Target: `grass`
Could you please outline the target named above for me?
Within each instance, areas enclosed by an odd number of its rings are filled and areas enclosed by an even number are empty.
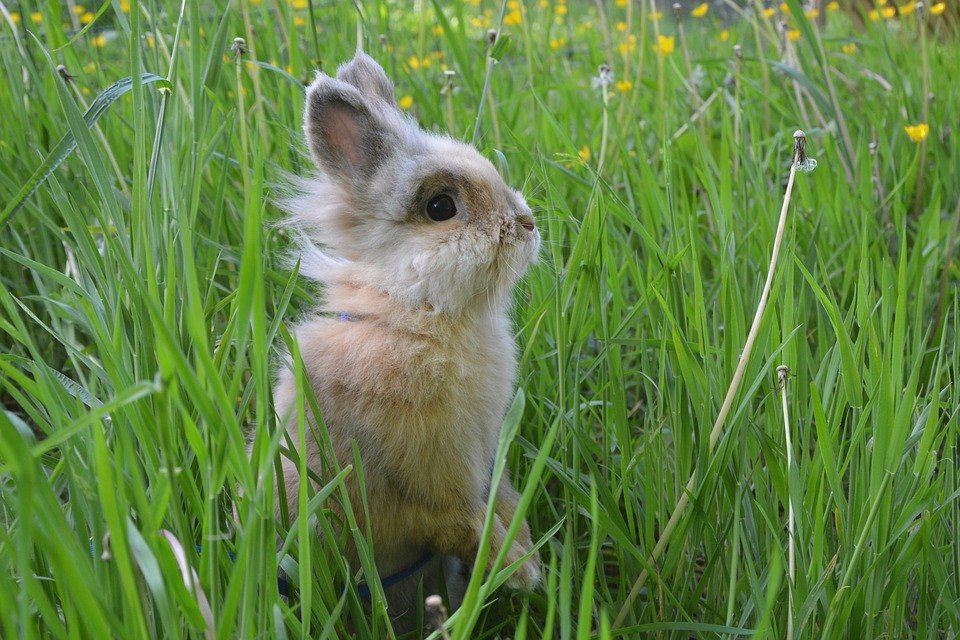
[[[401,100],[424,125],[476,143],[529,198],[545,240],[542,258],[518,290],[515,318],[522,356],[519,393],[501,443],[536,538],[544,537],[545,588],[527,596],[492,589],[504,574],[475,582],[466,604],[447,626],[453,638],[787,637],[952,637],[960,632],[960,421],[957,235],[960,163],[956,138],[960,50],[954,17],[909,14],[856,27],[854,16],[834,11],[823,28],[791,0],[783,32],[753,4],[724,23],[715,4],[704,17],[653,16],[649,3],[529,2],[504,9],[504,36],[490,48],[485,31],[498,25],[501,4],[368,2],[179,2],[158,0],[72,12],[57,2],[3,4],[0,44],[4,80],[0,95],[0,345],[0,637],[392,637],[379,594],[366,612],[337,549],[317,545],[312,525],[332,529],[325,499],[342,498],[347,468],[315,496],[300,496],[310,520],[274,519],[272,473],[282,447],[271,405],[272,374],[279,352],[292,342],[285,326],[310,308],[317,294],[283,265],[285,238],[272,200],[288,175],[311,171],[301,135],[302,82],[352,56],[358,37],[396,82]],[[710,434],[740,359],[770,260],[797,127],[819,168],[797,177],[779,261],[742,383],[714,444]],[[793,505],[795,575],[789,571],[788,509]],[[372,572],[363,532],[350,520],[344,534],[358,541]],[[595,89],[590,81],[606,61],[614,83]],[[914,143],[904,127],[928,123],[928,138]],[[277,592],[280,571],[296,594],[287,602]],[[94,100],[103,110],[93,127],[83,114]],[[680,501],[690,502],[666,536],[666,526]],[[39,188],[14,211],[34,175]],[[253,456],[248,458],[245,434],[256,425]],[[788,469],[784,419],[794,445]],[[780,365],[789,367],[785,390],[777,384]]]

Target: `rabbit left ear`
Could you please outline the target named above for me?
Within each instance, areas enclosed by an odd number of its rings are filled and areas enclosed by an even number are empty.
[[[354,85],[319,73],[317,79],[308,87],[304,123],[307,141],[313,156],[319,167],[336,180],[357,185],[372,177],[375,171],[397,146],[398,138],[375,105],[368,101]]]
[[[380,65],[364,52],[358,50],[354,58],[350,61],[340,66],[337,71],[337,79],[352,85],[367,99],[376,98],[382,100],[390,105],[395,105],[395,93],[393,85]]]

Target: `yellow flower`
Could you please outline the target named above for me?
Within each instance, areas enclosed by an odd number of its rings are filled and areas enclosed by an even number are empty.
[[[262,5],[262,0],[250,0],[250,3],[255,6],[259,6]]]
[[[555,51],[560,49],[565,46],[567,42],[565,38],[555,38],[550,40],[549,44],[551,49]]]
[[[10,15],[11,21],[12,21],[14,25],[20,24],[21,20],[21,16],[20,13],[16,12],[12,12]]]
[[[107,43],[107,38],[103,35],[99,35],[93,38],[92,43],[95,47],[99,48],[103,48]]]
[[[764,8],[763,15],[765,18],[771,18],[775,15],[776,11],[771,7],[769,7],[765,9]]]
[[[399,99],[398,104],[403,110],[408,110],[412,107],[413,103],[413,98],[409,95],[405,95]]]
[[[295,27],[302,27],[306,25],[306,19],[301,16],[297,15],[293,17],[293,23]]]
[[[155,45],[155,38],[153,34],[149,33],[146,36],[146,40],[149,48],[153,48]]]
[[[729,30],[722,30],[719,34],[719,38],[720,42],[727,42],[730,38],[730,34]]]
[[[519,0],[509,0],[507,4],[508,9],[513,10],[520,10],[521,8],[521,4]]]
[[[91,12],[86,12],[80,16],[80,22],[85,25],[91,23],[94,19],[96,15]]]
[[[287,64],[289,65],[285,65],[284,69],[288,75],[293,75],[293,69],[292,65]]]
[[[432,30],[434,35],[437,36],[441,36],[444,34],[444,30],[442,26],[440,25],[435,25]]]
[[[563,16],[567,15],[568,11],[568,7],[563,4],[558,4],[555,9],[556,14],[559,16]]]
[[[97,66],[95,62],[91,61],[83,67],[83,71],[87,74],[93,74],[96,70]]]
[[[120,5],[121,11],[124,13],[129,13],[130,9],[130,4],[128,0],[121,0]]]
[[[626,7],[629,1],[630,0],[616,0],[616,5],[619,7]]]
[[[622,80],[615,83],[616,90],[621,93],[625,93],[631,90],[633,86],[632,82],[628,80]]]
[[[815,8],[813,8],[806,11],[805,10],[805,15],[808,19],[812,20],[817,18],[819,15],[819,10]]]
[[[870,21],[875,22],[879,20],[879,14],[878,10],[874,9],[873,9],[868,12],[868,16],[870,20]]]
[[[946,6],[945,2],[940,2],[933,4],[930,8],[930,14],[934,16],[938,16],[944,13]]]
[[[674,51],[675,45],[675,38],[672,36],[667,36],[659,35],[657,38],[657,42],[656,51],[662,55],[669,55]]]
[[[308,8],[309,4],[308,0],[291,0],[290,5],[296,10],[303,10]]]
[[[509,26],[516,26],[521,24],[523,18],[521,10],[514,10],[507,13],[504,17],[504,25]]]
[[[77,16],[84,14],[86,11],[84,5],[80,4],[73,6],[73,11]]]
[[[32,12],[30,18],[31,16],[31,21],[35,24],[39,24],[42,22],[43,18],[43,14],[40,12]]]
[[[662,11],[655,11],[650,14],[649,13],[649,18],[653,21],[658,21],[662,18],[663,14]]]
[[[626,32],[627,30],[627,23],[622,21],[617,23],[615,27],[618,32]]]
[[[929,133],[929,125],[921,123],[916,125],[909,126],[905,126],[904,129],[908,136],[913,142],[918,143],[923,142],[927,137]]]
[[[879,6],[883,6],[887,5],[888,1],[889,0],[878,0],[877,3]]]
[[[411,56],[407,61],[407,65],[413,70],[418,70],[421,66],[421,62],[419,58],[415,56]]]
[[[578,151],[578,155],[581,161],[585,163],[590,161],[591,154],[590,149],[586,144]]]
[[[544,9],[548,8],[549,6],[549,0],[539,0],[538,4],[539,8]]]
[[[894,6],[886,6],[881,9],[881,14],[884,18],[889,20],[896,16],[897,11]]]
[[[789,29],[786,33],[788,39],[792,42],[796,42],[801,38],[801,33],[799,29]]]
[[[911,14],[915,12],[916,8],[916,2],[911,1],[899,7],[899,12],[901,16],[906,16]]]
[[[706,15],[709,9],[708,3],[704,2],[696,7],[691,11],[691,15],[696,18],[702,17]]]
[[[636,45],[636,36],[631,33],[626,40],[618,45],[618,50],[622,55],[626,55],[635,51]]]
[[[847,55],[853,55],[857,52],[858,48],[857,43],[849,43],[841,46],[842,52]]]
[[[790,9],[789,5],[785,2],[782,2],[779,6],[780,12],[783,14],[790,14]]]
[[[472,5],[473,6],[479,6],[480,2],[480,0],[468,0],[468,3]]]
[[[840,5],[838,1],[834,0],[825,5],[828,12],[835,12],[840,10]]]

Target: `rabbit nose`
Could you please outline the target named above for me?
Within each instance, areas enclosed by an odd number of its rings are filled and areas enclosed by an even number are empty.
[[[531,214],[526,212],[521,214],[517,216],[517,221],[525,230],[529,232],[533,232],[535,228],[534,220]]]

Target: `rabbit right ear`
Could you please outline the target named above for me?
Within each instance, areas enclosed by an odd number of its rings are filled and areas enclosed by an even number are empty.
[[[322,170],[332,177],[352,183],[369,179],[383,161],[398,144],[398,137],[389,127],[373,105],[369,104],[355,86],[319,73],[317,78],[307,90],[304,125],[308,144],[315,161]]]
[[[366,97],[376,97],[391,105],[396,106],[394,87],[381,66],[373,58],[361,51],[357,51],[353,59],[339,67],[336,75],[337,79],[345,82],[354,86]]]

